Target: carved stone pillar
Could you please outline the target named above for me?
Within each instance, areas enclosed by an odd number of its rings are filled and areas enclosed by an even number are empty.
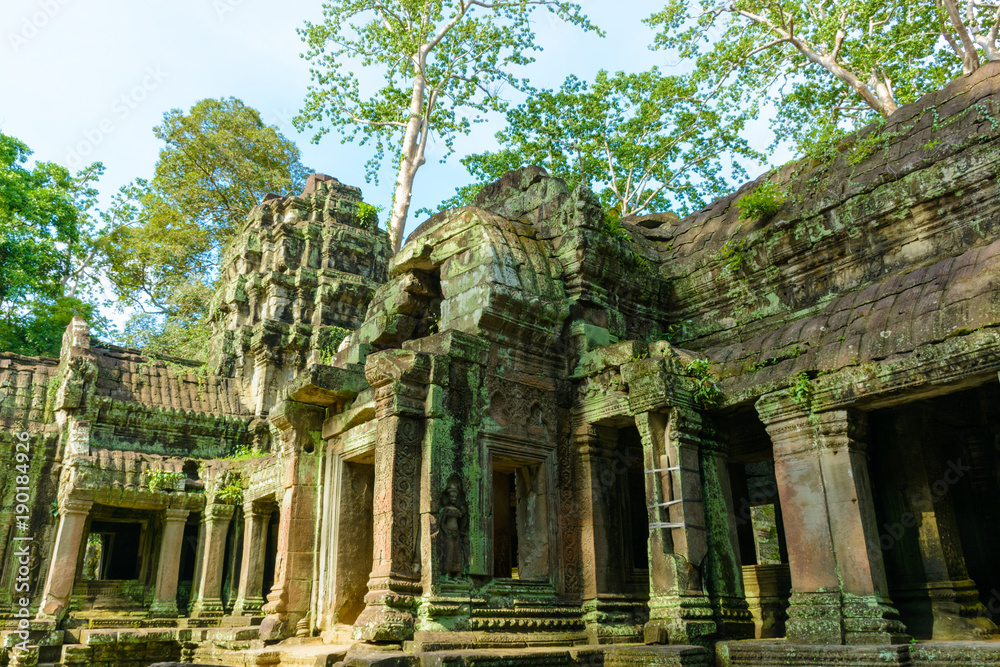
[[[267,528],[272,511],[269,507],[265,509],[253,502],[244,504],[244,531],[242,557],[237,599],[233,611],[233,616],[252,616],[259,615],[264,602],[262,590],[267,532]]]
[[[377,428],[375,459],[375,488],[373,510],[373,566],[365,601],[366,607],[355,623],[354,638],[369,641],[402,641],[412,637],[415,623],[414,597],[421,592],[418,518],[422,445],[427,385],[430,379],[430,360],[427,355],[401,350],[392,350],[369,356],[366,368],[367,381],[375,387]]]
[[[43,618],[60,618],[65,612],[69,603],[73,588],[84,535],[84,529],[89,512],[93,504],[92,500],[68,496],[59,507],[60,519],[38,617]]]
[[[647,500],[650,531],[650,601],[650,616],[645,629],[646,643],[706,643],[717,630],[711,603],[703,591],[702,567],[708,548],[699,447],[700,415],[692,409],[676,407],[666,412],[645,412],[636,415],[636,423],[643,443]]]
[[[617,503],[628,502],[626,457],[618,449],[618,432],[615,428],[585,424],[578,427],[573,434],[574,446],[579,456],[580,474],[577,478],[576,498],[580,504],[583,608],[588,635],[592,643],[605,643],[639,641],[643,633],[642,620],[635,617],[641,608],[632,596],[626,595],[629,558],[627,540],[626,517]]]
[[[325,409],[286,398],[273,409],[268,420],[281,431],[280,440],[285,471],[283,479],[284,490],[279,499],[280,509],[277,542],[277,554],[274,566],[274,581],[262,610],[267,615],[261,625],[261,639],[276,640],[293,636],[297,631],[297,624],[309,614],[313,582],[317,535],[316,502],[320,459],[314,439],[321,432]]]
[[[175,618],[178,614],[178,608],[176,603],[179,571],[184,530],[189,511],[185,508],[169,508],[164,511],[162,535],[155,587],[154,598],[150,606],[149,613],[152,618]]]
[[[703,495],[709,548],[704,571],[719,633],[722,637],[734,639],[754,638],[755,626],[744,591],[736,526],[734,520],[735,510],[732,498],[732,487],[729,476],[728,456],[722,445],[712,437],[708,428],[703,428],[700,453],[701,459]]]
[[[841,410],[807,414],[788,399],[763,397],[756,405],[774,446],[775,472],[785,530],[792,585],[786,633],[789,643],[826,644],[892,644],[909,640],[890,600],[879,543],[864,441],[866,422],[863,413]]]
[[[202,517],[201,527],[202,540],[199,544],[195,580],[192,587],[197,597],[190,614],[193,617],[204,617],[221,616],[224,610],[221,595],[226,534],[235,509],[233,505],[217,504],[207,505]]]

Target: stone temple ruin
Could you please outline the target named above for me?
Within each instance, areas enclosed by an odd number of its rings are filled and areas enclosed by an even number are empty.
[[[526,665],[1000,665],[1000,503],[1000,65],[992,63],[843,142],[833,158],[792,163],[683,220],[664,214],[623,220],[624,233],[609,233],[594,195],[527,167],[485,188],[474,205],[429,218],[390,259],[386,234],[359,214],[360,190],[315,175],[301,196],[271,197],[254,209],[231,249],[211,310],[215,331],[207,364],[160,356],[92,341],[84,320],[69,325],[58,360],[0,354],[0,418],[6,467],[0,479],[0,613],[7,665],[141,666],[176,660],[215,665],[521,664]],[[741,219],[737,200],[770,178],[789,194],[772,218]],[[22,471],[13,462],[24,437],[31,455]]]

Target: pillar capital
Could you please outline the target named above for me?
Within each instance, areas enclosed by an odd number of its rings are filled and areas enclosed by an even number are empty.
[[[202,523],[206,523],[224,521],[231,519],[235,512],[237,506],[220,503],[212,503],[205,506],[201,519]]]
[[[852,452],[864,453],[866,449],[867,423],[867,414],[861,411],[849,409],[839,409],[813,413],[802,407],[798,410],[769,411],[761,398],[757,405],[758,412],[773,443],[775,459],[798,454],[806,451],[846,449]]]
[[[76,496],[68,496],[60,503],[59,510],[60,516],[73,515],[88,515],[93,505],[93,500],[88,498],[84,498]]]
[[[171,507],[164,510],[164,522],[185,522],[190,514],[190,510],[186,508],[175,508]]]

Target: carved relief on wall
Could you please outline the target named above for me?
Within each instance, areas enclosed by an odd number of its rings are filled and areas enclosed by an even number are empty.
[[[538,388],[489,375],[486,382],[489,395],[489,417],[502,431],[503,435],[551,444],[555,442],[554,434],[558,423],[554,394]]]
[[[461,480],[454,472],[448,479],[441,500],[438,516],[438,541],[440,556],[440,568],[442,573],[457,575],[467,572],[468,555],[466,544],[468,533],[468,509]]]

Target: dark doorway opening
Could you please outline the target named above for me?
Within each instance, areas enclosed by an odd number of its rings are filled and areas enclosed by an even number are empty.
[[[970,639],[996,630],[985,611],[1000,605],[1000,530],[1000,507],[996,502],[1000,489],[1000,384],[990,383],[979,387],[870,412],[869,417],[869,448],[878,530],[877,543],[870,546],[882,553],[891,597],[911,635],[919,639]]]
[[[493,484],[494,498],[493,515],[494,577],[518,578],[518,547],[516,481],[515,474],[505,467],[493,469]]]
[[[115,580],[136,580],[140,575],[140,549],[142,530],[142,523],[107,521],[92,521],[90,527],[90,537],[87,542],[88,546],[87,558],[91,558],[96,545],[97,554],[96,558],[97,562],[89,567],[93,568],[94,579]],[[85,576],[88,569],[85,562]]]
[[[280,511],[276,508],[271,514],[267,529],[267,540],[265,550],[265,556],[263,572],[263,583],[262,590],[264,599],[266,600],[274,584],[275,574],[275,568],[278,550],[278,537],[280,521]]]

